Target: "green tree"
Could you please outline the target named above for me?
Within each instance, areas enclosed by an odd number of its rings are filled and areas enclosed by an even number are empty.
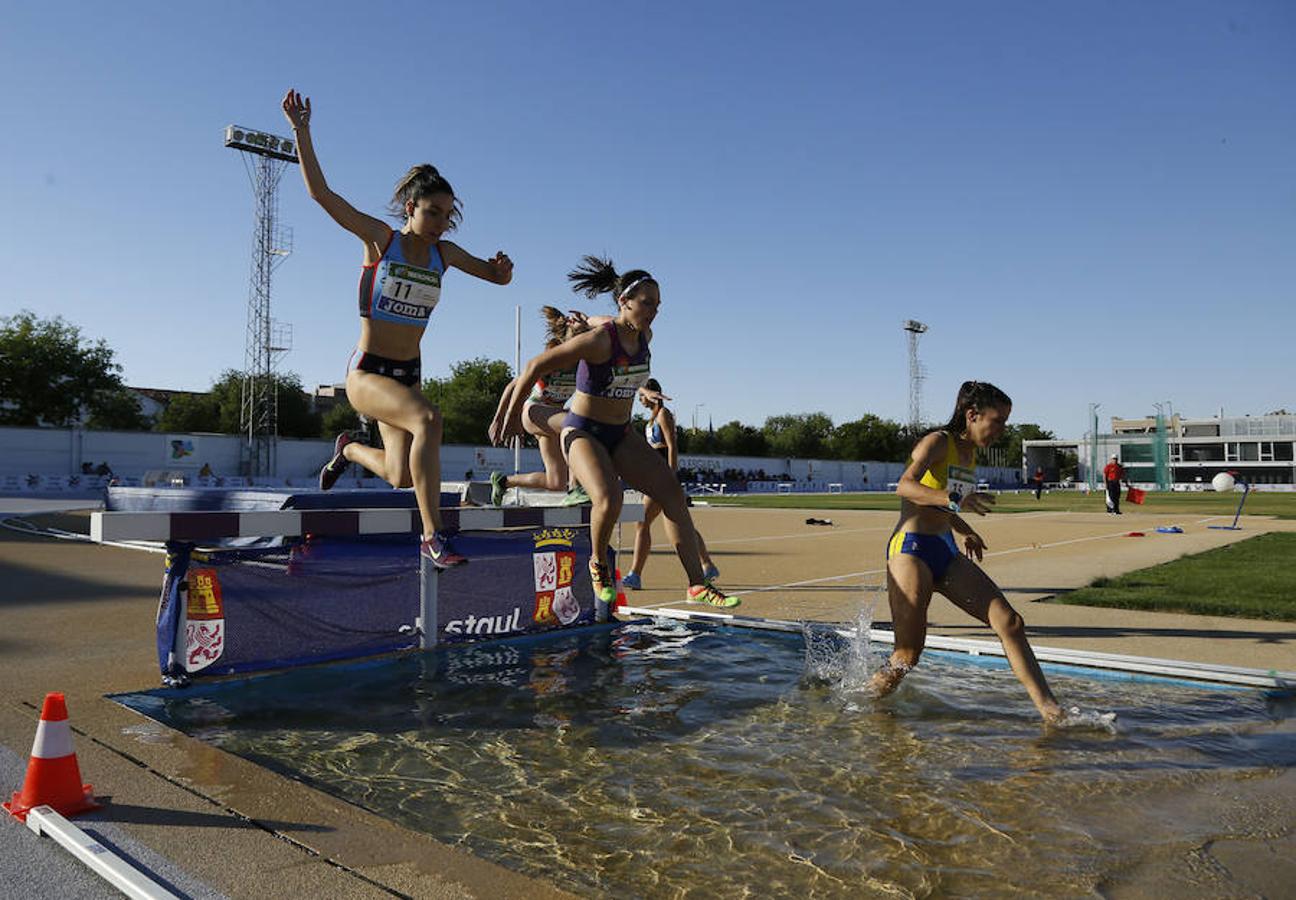
[[[428,379],[423,386],[423,394],[435,405],[439,406],[443,417],[443,443],[482,444],[488,442],[487,433],[501,394],[513,377],[512,370],[506,362],[478,357],[452,365],[450,377],[445,379]]]
[[[155,430],[174,432],[209,432],[235,434],[241,433],[243,373],[233,369],[224,371],[207,394],[179,395],[173,398],[158,420]],[[318,438],[321,432],[321,416],[310,409],[310,402],[303,390],[300,378],[294,372],[275,374],[275,390],[278,407],[278,433],[280,437],[301,438]]]
[[[39,426],[68,427],[86,419],[99,424],[95,427],[132,427],[145,424],[136,404],[132,418],[130,401],[120,376],[121,366],[114,361],[114,353],[103,340],[91,343],[83,340],[80,329],[59,317],[41,319],[27,309],[12,316],[0,317],[0,425],[35,427]]]
[[[1026,440],[1050,440],[1055,439],[1054,433],[1034,423],[1008,424],[999,441],[987,449],[991,452],[988,456],[997,460],[1003,460],[1002,464],[1011,468],[1019,468],[1022,464],[1022,443]]]
[[[832,419],[824,413],[804,413],[768,417],[762,429],[770,452],[777,457],[824,458],[828,453],[828,442],[833,429]]]
[[[723,425],[715,431],[716,452],[724,455],[764,457],[768,450],[765,434],[760,429],[743,424],[739,421],[734,420]]]
[[[852,460],[900,461],[907,456],[909,449],[902,436],[902,427],[899,423],[867,413],[859,419],[838,425],[833,429],[829,442],[832,458]]]
[[[355,431],[359,429],[360,423],[359,415],[346,401],[341,401],[323,414],[321,437],[332,438],[339,433],[345,431]]]
[[[85,423],[86,429],[99,430],[148,431],[152,426],[152,420],[143,414],[139,400],[125,387],[117,390],[102,392],[90,408],[90,414]]]
[[[221,432],[221,413],[219,399],[211,393],[173,395],[164,409],[160,413],[154,426],[155,431],[174,433]]]

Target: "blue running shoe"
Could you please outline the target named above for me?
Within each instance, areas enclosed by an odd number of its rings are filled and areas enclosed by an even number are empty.
[[[622,586],[634,590],[641,590],[642,586],[641,577],[634,572],[630,572],[622,578]]]

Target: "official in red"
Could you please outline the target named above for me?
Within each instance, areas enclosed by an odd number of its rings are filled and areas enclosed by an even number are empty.
[[[1106,488],[1106,504],[1108,513],[1120,515],[1121,512],[1119,508],[1122,482],[1128,485],[1128,480],[1125,470],[1119,461],[1117,455],[1113,454],[1103,471]]]

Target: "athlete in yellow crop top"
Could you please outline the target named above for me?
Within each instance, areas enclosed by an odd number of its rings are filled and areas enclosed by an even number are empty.
[[[938,591],[975,618],[991,626],[999,638],[1013,670],[1046,722],[1059,722],[1065,716],[1049,688],[1026,637],[1024,621],[985,572],[971,560],[981,561],[987,544],[961,516],[962,511],[985,515],[994,503],[993,496],[975,491],[975,448],[990,446],[1002,436],[1011,408],[1011,399],[995,386],[982,382],[964,382],[947,428],[927,434],[916,444],[896,490],[902,499],[900,517],[887,548],[887,583],[895,637],[894,651],[870,683],[878,697],[891,692],[917,663],[925,644],[927,613],[933,591]],[[964,537],[964,554],[960,554],[954,539],[954,532]]]

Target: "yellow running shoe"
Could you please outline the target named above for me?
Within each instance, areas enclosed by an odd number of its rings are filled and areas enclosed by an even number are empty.
[[[594,592],[597,598],[611,605],[615,603],[616,597],[616,588],[614,580],[611,576],[607,566],[591,559],[589,563],[589,570]]]
[[[692,586],[687,589],[686,602],[702,603],[718,607],[729,608],[738,606],[741,602],[737,596],[727,596],[711,584],[706,584],[699,586]]]

